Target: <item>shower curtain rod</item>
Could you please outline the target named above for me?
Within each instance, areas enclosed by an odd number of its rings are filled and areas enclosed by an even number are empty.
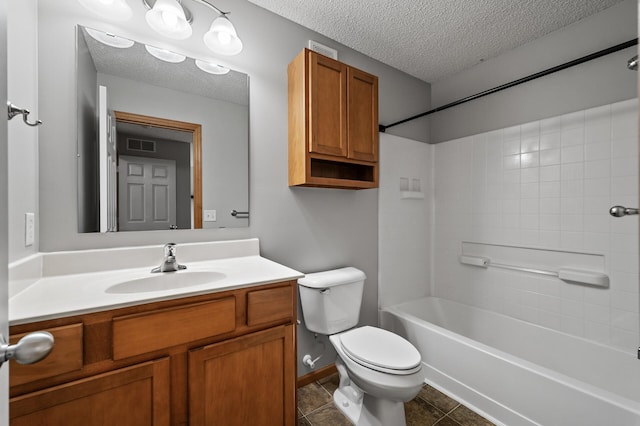
[[[413,116],[387,125],[379,124],[379,131],[384,132],[389,128],[419,118],[477,99],[533,80],[565,69],[627,48],[638,44],[637,38],[599,51],[565,63],[533,74],[496,87],[464,98]]]

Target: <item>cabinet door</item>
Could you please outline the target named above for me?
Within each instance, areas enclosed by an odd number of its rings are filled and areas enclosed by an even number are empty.
[[[144,363],[17,397],[10,399],[10,426],[58,425],[99,426],[115,425],[122,426],[136,426],[145,425],[162,426],[169,425],[170,404],[169,397],[170,386],[169,359],[164,358],[158,360]]]
[[[348,158],[358,160],[376,162],[378,158],[378,81],[377,77],[356,69],[349,67],[348,72]]]
[[[194,426],[198,425],[253,426],[294,425],[296,420],[295,393],[295,380],[294,325],[273,328],[235,339],[194,350],[189,353],[189,425]]]
[[[309,51],[309,97],[310,101],[309,128],[309,151],[313,153],[324,154],[343,157],[347,157],[347,112],[346,108],[347,90],[347,66],[337,61]]]

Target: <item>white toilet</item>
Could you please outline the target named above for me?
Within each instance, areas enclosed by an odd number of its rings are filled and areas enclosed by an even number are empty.
[[[355,424],[365,426],[405,426],[404,402],[414,398],[422,387],[425,378],[422,370],[420,354],[412,344],[403,338],[386,330],[369,326],[355,327],[358,322],[365,276],[364,272],[352,267],[309,274],[298,280],[301,303],[306,328],[315,333],[327,335],[339,355],[335,363],[340,376],[340,386],[333,394],[334,404]]]

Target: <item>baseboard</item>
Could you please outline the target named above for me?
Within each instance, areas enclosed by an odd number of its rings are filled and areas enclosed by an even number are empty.
[[[334,363],[329,365],[321,368],[315,371],[313,371],[303,376],[297,378],[297,387],[299,388],[318,380],[331,375],[338,372],[336,368]]]

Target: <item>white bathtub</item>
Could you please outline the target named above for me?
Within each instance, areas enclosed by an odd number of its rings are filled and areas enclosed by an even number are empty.
[[[381,326],[405,337],[417,347],[422,355],[427,382],[481,413],[496,423],[509,426],[532,425],[557,426],[640,426],[640,362],[634,354],[625,353],[593,342],[488,311],[443,299],[428,297],[383,309],[381,313]]]

